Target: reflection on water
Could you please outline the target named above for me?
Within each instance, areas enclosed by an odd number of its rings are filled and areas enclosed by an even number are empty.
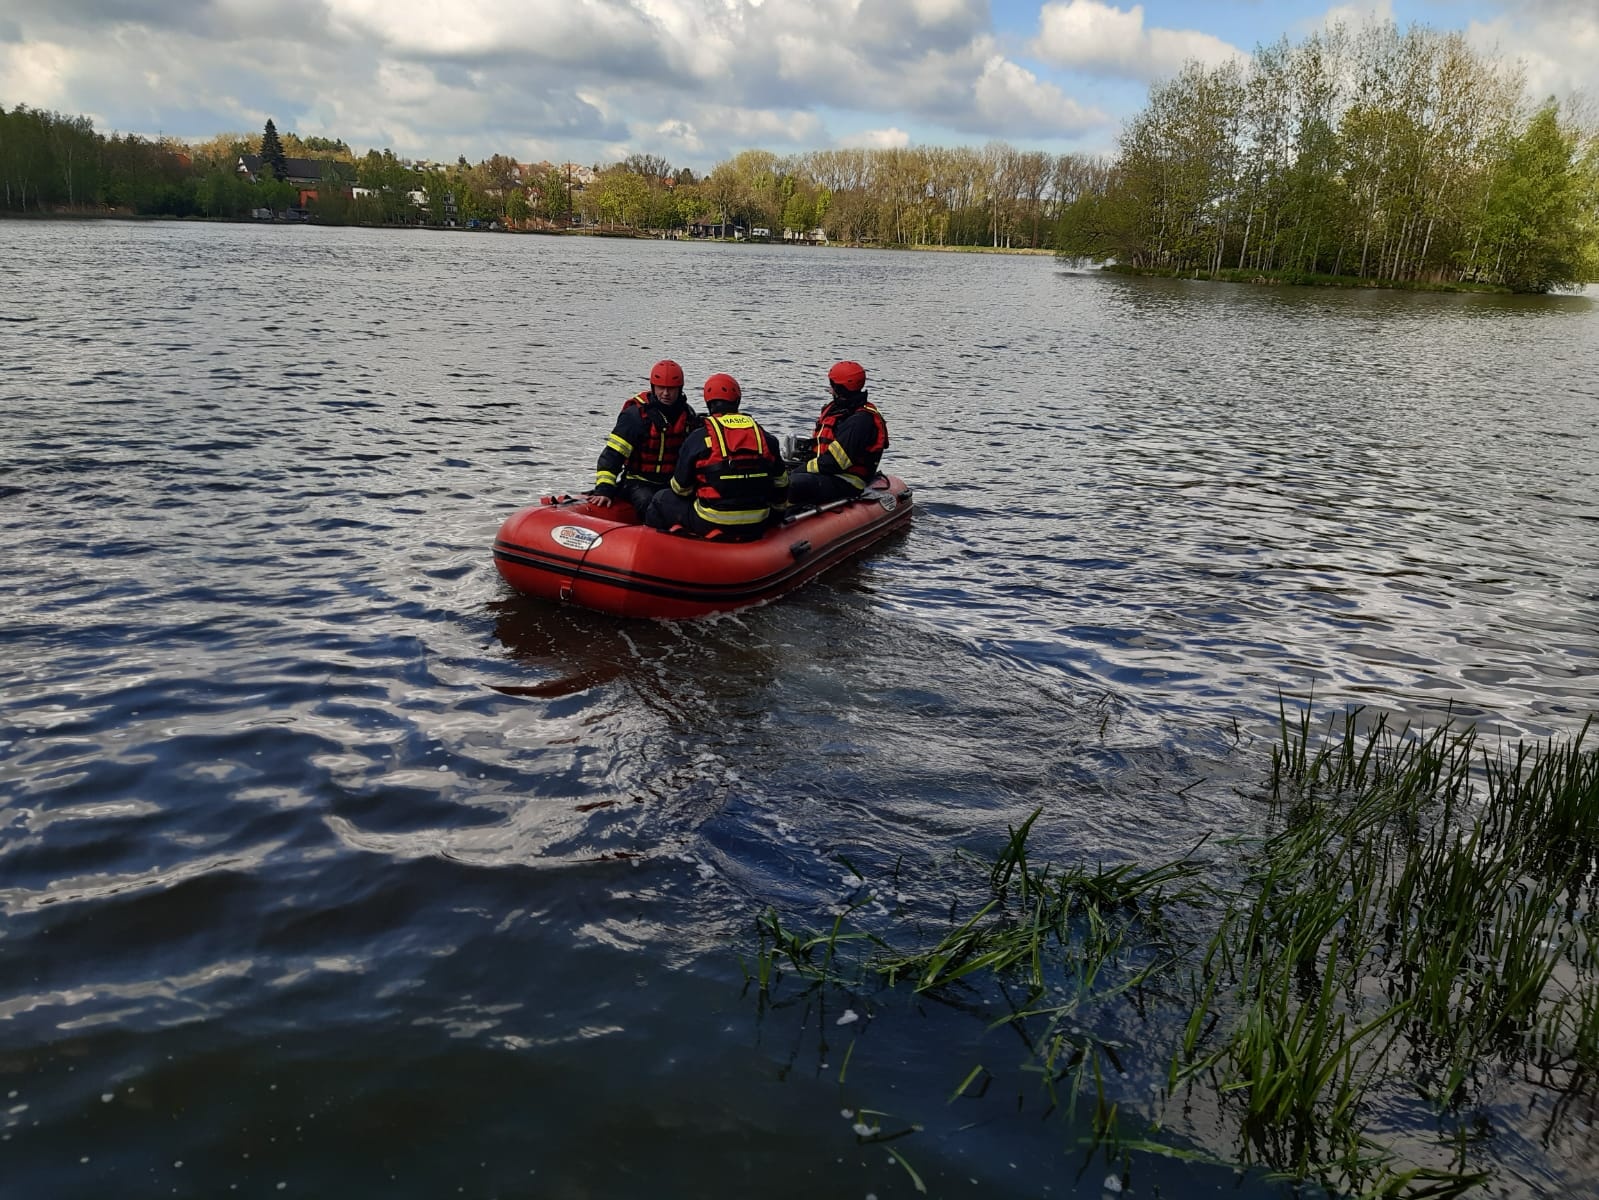
[[[1152,860],[1255,827],[1249,799],[1280,700],[1479,720],[1511,737],[1573,732],[1592,709],[1599,642],[1599,339],[1593,301],[1229,287],[1072,273],[1041,259],[258,227],[0,222],[0,405],[9,416],[0,497],[5,706],[0,731],[0,1121],[7,1194],[299,1192],[513,1195],[702,1195],[705,1163],[768,1195],[906,1194],[910,1178],[838,1113],[872,1105],[931,1131],[902,1143],[937,1195],[1098,1194],[1102,1176],[1061,1172],[1061,1127],[943,1104],[973,1062],[994,1057],[981,1021],[958,1012],[756,1014],[739,993],[752,918],[770,905],[815,925],[868,896],[860,920],[935,929],[948,913],[955,850],[991,851],[1038,807],[1035,852],[1066,862]],[[808,433],[832,360],[860,358],[891,426],[893,468],[919,490],[913,528],[778,603],[700,623],[630,623],[508,595],[488,553],[501,519],[539,493],[582,489],[616,406],[667,353],[698,377],[728,369],[773,432]],[[1163,1184],[1189,1195],[1238,1186],[1188,1167]]]
[[[626,674],[631,661],[622,628],[584,628],[584,624],[600,625],[602,617],[575,609],[559,609],[519,597],[493,599],[487,607],[494,620],[493,636],[518,663],[530,669],[539,682],[492,684],[503,695],[556,698],[582,693]]]

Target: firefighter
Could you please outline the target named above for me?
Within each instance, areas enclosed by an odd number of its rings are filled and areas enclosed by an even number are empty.
[[[684,370],[673,360],[661,360],[652,367],[649,378],[650,388],[625,402],[597,460],[595,486],[588,499],[598,507],[608,507],[618,499],[630,502],[642,520],[656,494],[668,486],[685,440],[700,415],[684,399]]]
[[[867,396],[865,368],[855,361],[839,361],[827,374],[832,398],[823,409],[815,425],[811,458],[792,472],[787,499],[793,506],[810,506],[860,494],[877,474],[881,458],[889,443],[885,421]]]
[[[729,541],[747,541],[759,538],[780,508],[789,483],[778,442],[752,418],[740,412],[741,387],[731,374],[714,374],[704,384],[703,395],[709,414],[686,440],[668,489],[659,492],[645,519],[652,527]]]

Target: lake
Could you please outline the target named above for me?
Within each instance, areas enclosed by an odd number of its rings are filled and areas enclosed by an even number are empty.
[[[1592,299],[1256,288],[1073,273],[1048,258],[282,226],[0,221],[0,912],[0,1196],[906,1196],[1100,1196],[1109,1169],[1079,1149],[1086,1119],[1048,1111],[1017,1040],[980,1005],[749,986],[760,914],[823,930],[845,906],[880,930],[935,934],[965,876],[957,851],[989,856],[1037,808],[1032,854],[1065,864],[1163,861],[1201,840],[1254,833],[1280,709],[1335,715],[1354,705],[1429,727],[1452,719],[1509,742],[1575,735],[1599,698],[1599,308]],[[584,490],[615,411],[660,357],[740,378],[748,411],[776,434],[808,434],[835,358],[859,359],[892,434],[884,465],[917,488],[913,528],[778,603],[703,623],[632,623],[516,597],[499,582],[489,550],[501,520],[544,493]],[[1516,1135],[1499,1152],[1507,1195],[1564,1193],[1588,1178],[1583,1153]],[[1133,1166],[1143,1195],[1279,1194],[1227,1167],[1154,1158]],[[1000,1079],[986,1094],[950,1098],[977,1063]],[[1102,1018],[1133,1048],[1144,1035],[1124,1012]]]

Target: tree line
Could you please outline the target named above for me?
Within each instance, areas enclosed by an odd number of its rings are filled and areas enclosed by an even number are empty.
[[[171,137],[152,140],[135,135],[101,135],[89,119],[20,105],[8,110],[0,105],[0,212],[113,211],[159,216],[243,217],[259,207],[279,211],[297,202],[298,192],[292,185],[269,178],[254,184],[237,173],[238,153],[255,151],[259,144],[242,152],[227,138],[196,147]],[[290,152],[314,153],[312,146],[286,134]]]
[[[56,208],[115,207],[150,213],[185,215],[196,210],[190,160],[174,144],[131,136],[104,137],[96,132],[88,119],[19,106],[9,111],[0,106],[0,211],[44,211]]]
[[[298,191],[275,177],[274,163],[293,158],[317,160],[325,181],[312,205],[320,219],[333,223],[504,222],[510,225],[558,227],[573,221],[672,232],[700,222],[727,232],[765,228],[778,237],[821,230],[832,240],[859,244],[1053,247],[1057,210],[1090,164],[1080,156],[1023,151],[997,141],[980,148],[835,149],[783,157],[761,149],[745,150],[701,177],[652,154],[635,154],[609,165],[574,172],[572,164],[527,166],[499,153],[479,163],[421,164],[405,162],[387,148],[356,155],[343,140],[300,136],[271,127],[256,135],[221,134],[202,142],[100,135],[88,119],[21,106],[0,112],[0,209],[18,211],[121,209],[145,215],[243,217],[263,207],[277,212],[296,203]],[[237,171],[244,155],[261,155],[269,166],[254,183]]]
[[[832,149],[782,157],[760,148],[742,151],[698,180],[667,189],[656,185],[670,177],[661,172],[639,172],[628,162],[604,170],[582,199],[583,215],[628,224],[668,227],[694,220],[722,226],[805,234],[820,228],[831,241],[899,246],[934,245],[1051,248],[1062,185],[1082,170],[1082,157],[1020,150],[998,141],[980,148],[915,147],[887,149]]]
[[[1351,31],[1343,27],[1259,49],[1248,64],[1187,65],[1176,78],[1152,87],[1146,107],[1123,127],[1117,156],[1086,173],[1059,217],[1058,247],[1067,256],[1181,273],[1261,275],[1292,280],[1322,276],[1415,283],[1477,283],[1533,292],[1599,279],[1599,136],[1578,110],[1528,101],[1520,68],[1470,49],[1461,35],[1386,23]]]

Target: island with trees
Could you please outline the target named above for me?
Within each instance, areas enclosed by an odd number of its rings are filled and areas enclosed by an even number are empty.
[[[1599,279],[1599,135],[1579,114],[1548,101],[1529,104],[1519,69],[1473,51],[1461,35],[1385,24],[1353,32],[1341,27],[1258,50],[1247,65],[1188,66],[1175,78],[1152,88],[1146,107],[1123,128],[1118,156],[1097,166],[1060,211],[1056,237],[1062,255],[1156,273],[1283,282],[1492,288],[1536,293]]]

